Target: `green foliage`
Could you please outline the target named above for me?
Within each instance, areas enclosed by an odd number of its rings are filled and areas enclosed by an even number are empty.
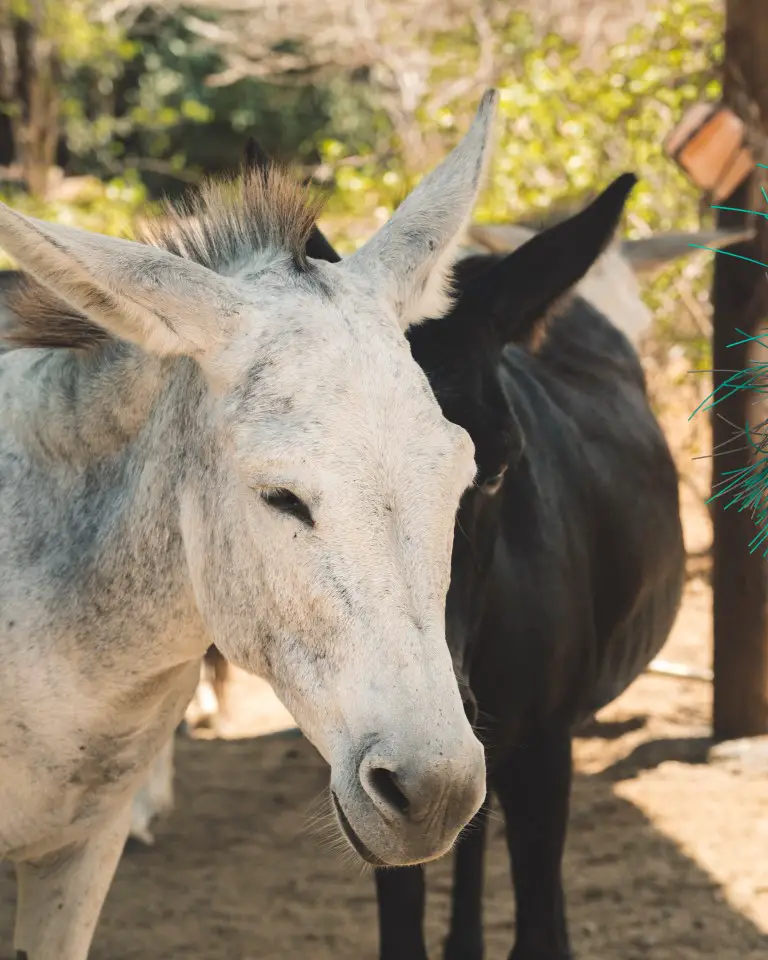
[[[186,161],[184,153],[174,148],[173,133],[180,125],[205,125],[213,120],[214,112],[204,101],[205,79],[218,63],[214,53],[196,50],[177,19],[147,10],[129,32],[111,25],[111,44],[104,47],[102,57],[71,65],[64,112],[66,145],[78,161],[72,165],[78,171],[113,174],[152,158],[162,158],[169,171],[183,171]]]
[[[700,193],[662,152],[662,142],[688,106],[702,99],[716,101],[720,92],[716,66],[722,54],[723,13],[706,0],[677,0],[660,4],[646,22],[633,28],[625,42],[613,48],[599,73],[579,64],[579,50],[555,36],[538,37],[527,16],[514,13],[495,27],[504,68],[499,79],[501,124],[489,185],[476,211],[476,220],[500,222],[534,218],[551,207],[576,207],[626,169],[634,171],[641,181],[628,202],[626,232],[631,238],[658,231],[697,229],[710,212],[700,210]],[[344,162],[345,153],[365,154],[367,145],[326,138],[318,145],[324,160],[336,171],[336,190],[326,209],[327,222],[348,235],[337,237],[340,248],[353,249],[378,222],[386,218],[416,178],[406,168],[394,141],[381,164],[379,155],[353,167]],[[693,312],[704,310],[711,278],[711,257],[700,253],[693,259],[670,266],[647,289],[647,301],[655,312],[660,331],[683,346],[691,362],[702,368],[708,364],[709,347],[705,331],[691,323],[680,325],[680,283],[691,290]],[[467,125],[477,102],[474,98],[450,104],[430,116],[423,110],[420,120],[424,138],[441,144],[441,153],[453,145]],[[433,80],[437,85],[473,70],[475,51],[468,39],[443,37],[436,41],[452,51]],[[368,220],[368,231],[350,235],[350,224]]]
[[[323,223],[342,251],[354,250],[387,217],[424,171],[457,142],[477,106],[477,89],[434,110],[426,101],[415,116],[426,150],[420,171],[411,170],[384,104],[363,70],[350,77],[341,72],[319,85],[278,86],[253,78],[228,87],[212,86],[206,81],[223,67],[216,50],[187,33],[182,21],[157,6],[148,9],[129,30],[94,18],[95,0],[45,0],[45,32],[57,38],[64,66],[63,117],[70,173],[92,173],[109,181],[91,197],[30,212],[111,232],[125,231],[145,193],[172,192],[201,173],[232,169],[240,160],[244,134],[254,131],[270,153],[288,160],[320,160],[334,175]],[[715,102],[720,92],[717,66],[722,54],[723,16],[711,0],[659,0],[658,6],[613,49],[598,72],[583,65],[578,49],[557,36],[539,34],[527,16],[511,11],[493,23],[501,94],[499,133],[489,185],[475,213],[478,221],[536,220],[537,212],[578,206],[622,171],[633,170],[641,179],[629,202],[625,228],[630,237],[658,231],[696,229],[711,218],[709,209],[700,209],[700,193],[662,152],[662,142],[688,106],[704,98]],[[703,369],[710,362],[706,312],[712,257],[698,254],[667,269],[645,288],[662,340],[682,345],[688,363]],[[428,88],[436,92],[475,75],[479,46],[471,23],[461,30],[431,37],[435,66]],[[13,203],[26,210],[30,201],[14,196]],[[29,0],[12,0],[21,13]]]
[[[224,67],[216,49],[190,34],[179,17],[165,14],[160,6],[148,7],[124,37],[120,58],[113,60],[111,73],[92,67],[75,72],[68,94],[66,113],[66,140],[75,160],[69,164],[74,171],[113,175],[137,167],[152,193],[174,193],[203,174],[231,170],[240,164],[245,134],[256,130],[264,146],[274,155],[292,159],[301,154],[303,144],[309,151],[316,130],[327,122],[327,90],[306,86],[279,87],[256,79],[245,79],[228,86],[212,85],[207,81]]]
[[[722,471],[708,502],[723,500],[725,510],[736,505],[738,512],[748,511],[758,530],[749,543],[751,554],[760,549],[764,559],[768,557],[768,420],[764,419],[756,424],[746,423],[742,429],[735,425],[731,442],[719,450],[720,454],[731,453],[747,448],[751,453],[745,466]],[[755,404],[764,402],[766,391],[766,378],[768,374],[768,362],[753,359],[746,368],[736,370],[722,381],[716,389],[706,397],[692,415],[710,410],[737,393],[746,392]],[[736,347],[752,344],[764,348],[768,347],[765,332],[750,336],[737,327],[736,340],[729,346]]]

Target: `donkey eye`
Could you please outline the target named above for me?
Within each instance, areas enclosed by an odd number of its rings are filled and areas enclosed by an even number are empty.
[[[314,520],[308,507],[291,491],[285,488],[275,488],[264,488],[260,494],[265,503],[274,509],[297,518],[308,526],[314,526]]]

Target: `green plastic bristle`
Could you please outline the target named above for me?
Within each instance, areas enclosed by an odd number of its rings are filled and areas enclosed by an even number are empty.
[[[707,503],[726,498],[725,509],[736,507],[739,512],[749,510],[758,531],[748,545],[751,553],[763,548],[763,557],[768,559],[768,418],[755,425],[745,424],[743,431],[737,431],[733,439],[742,438],[755,454],[752,463],[739,469],[724,471]],[[768,396],[768,359],[764,361],[754,361],[748,368],[734,371],[697,407],[691,417],[702,411],[708,411],[738,391],[749,391],[759,396]],[[755,343],[766,348],[768,358],[768,329],[752,336],[737,328],[740,339],[734,341],[729,347]],[[691,244],[696,247],[750,262],[768,269],[768,264],[724,250]],[[716,209],[727,209],[768,218],[767,212],[732,208],[713,207]],[[730,451],[722,450],[714,453],[720,455]],[[768,196],[763,189],[763,196],[768,202]],[[767,169],[767,165],[757,164]]]

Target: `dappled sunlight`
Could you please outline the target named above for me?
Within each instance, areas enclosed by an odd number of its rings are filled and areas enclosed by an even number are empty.
[[[713,903],[728,905],[753,923],[762,934],[768,934],[768,767],[760,760],[741,759],[731,762],[708,762],[712,692],[710,683],[645,674],[599,716],[601,724],[630,727],[624,735],[610,740],[591,735],[575,741],[576,770],[606,784],[616,799],[632,805],[679,856],[700,868],[692,888],[676,885],[667,904],[674,913],[698,890],[697,900],[707,888]],[[710,560],[694,557],[689,559],[689,577],[680,614],[661,657],[693,666],[710,667],[712,642]],[[706,549],[709,532],[708,516],[695,499],[683,493],[686,540],[690,551]],[[627,859],[625,866],[628,876],[636,875],[639,885],[648,867],[640,862],[646,854]],[[691,915],[692,929],[711,930],[717,911]],[[737,958],[733,940],[724,934],[725,942]],[[577,791],[574,803],[577,825],[580,821]],[[659,865],[656,869],[666,872],[668,867]]]
[[[708,764],[692,767],[684,763],[668,761],[656,768],[615,786],[616,795],[633,803],[649,820],[654,827],[712,878],[720,886],[723,899],[755,923],[763,933],[768,934],[768,769],[752,770],[748,768],[730,770]]]

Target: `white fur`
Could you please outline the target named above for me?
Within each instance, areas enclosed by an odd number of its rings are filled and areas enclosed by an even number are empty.
[[[135,343],[154,355],[199,355],[233,334],[235,321],[240,318],[242,305],[238,301],[236,288],[206,268],[162,250],[128,240],[89,233],[81,229],[43,222],[16,212],[0,202],[0,242],[3,248],[14,256],[28,273],[57,294],[63,300],[111,333]],[[94,306],[95,297],[101,294],[108,306]]]
[[[485,110],[495,101],[489,92],[485,98],[475,121],[459,147],[438,170],[423,179],[393,216],[363,248],[346,259],[346,268],[366,277],[373,272],[382,277],[386,293],[401,319],[405,329],[427,317],[439,317],[449,310],[450,300],[447,282],[460,237],[470,218],[476,192],[475,184],[483,178],[489,159],[488,131],[483,119]],[[467,177],[467,163],[475,164],[474,179]],[[434,179],[439,176],[442,189],[435,192]]]
[[[348,822],[371,855],[393,865],[422,861],[446,853],[485,795],[484,752],[466,719],[444,636],[444,613],[455,512],[475,469],[471,440],[445,419],[402,334],[408,319],[429,311],[430,271],[442,267],[476,195],[495,100],[489,98],[467,138],[421,188],[419,200],[398,210],[385,234],[352,262],[295,269],[288,249],[254,250],[254,270],[214,270],[160,250],[37,222],[0,207],[0,244],[26,270],[93,323],[122,338],[79,356],[64,350],[14,350],[0,356],[0,645],[3,667],[0,695],[0,854],[17,862],[21,895],[14,946],[33,960],[84,960],[130,821],[130,799],[165,746],[150,793],[169,804],[170,738],[198,682],[200,657],[212,641],[231,662],[266,678],[331,767],[331,785]],[[289,487],[312,511],[312,527],[264,502],[262,492]],[[393,772],[412,803],[408,815],[397,813],[376,786],[374,767]],[[445,212],[447,190],[456,215]]]

